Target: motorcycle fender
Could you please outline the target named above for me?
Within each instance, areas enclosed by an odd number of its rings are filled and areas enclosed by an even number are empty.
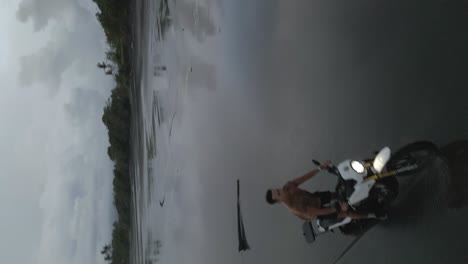
[[[361,183],[356,184],[354,187],[354,191],[350,197],[349,197],[348,201],[351,206],[356,204],[367,198],[369,195],[370,190],[371,190],[375,183],[375,180],[369,180]]]
[[[377,173],[380,173],[390,159],[391,155],[391,150],[387,147],[385,147],[377,154],[373,162],[373,166]]]

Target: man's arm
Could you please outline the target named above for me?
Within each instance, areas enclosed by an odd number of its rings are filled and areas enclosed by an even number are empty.
[[[325,163],[320,166],[320,169],[316,169],[311,171],[306,174],[295,179],[289,182],[297,186],[298,186],[310,179],[317,174],[320,170],[325,168],[331,163],[330,161],[326,161]]]
[[[325,208],[315,209],[314,211],[316,216],[330,215],[331,214],[336,213],[336,209],[331,207],[327,207],[329,208]]]

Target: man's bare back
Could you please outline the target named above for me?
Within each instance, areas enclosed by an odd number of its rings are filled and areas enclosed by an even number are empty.
[[[299,188],[292,182],[288,182],[283,188],[283,191],[285,196],[284,203],[292,213],[303,219],[316,219],[316,211],[321,208],[321,202],[320,198],[316,193],[314,194],[307,191]]]
[[[285,204],[292,213],[301,218],[307,220],[311,220],[318,217],[316,216],[333,214],[336,210],[333,208],[322,208],[321,199],[321,193],[311,193],[297,187],[314,176],[320,171],[320,170],[326,168],[331,161],[327,161],[318,169],[311,171],[300,177],[288,182],[283,188],[277,189],[271,189],[267,191],[267,202],[271,204],[281,202]]]

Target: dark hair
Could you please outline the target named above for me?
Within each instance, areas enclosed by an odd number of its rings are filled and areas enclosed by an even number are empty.
[[[277,201],[273,199],[272,195],[272,191],[269,189],[268,191],[267,189],[266,195],[266,199],[267,203],[271,204],[275,204]]]

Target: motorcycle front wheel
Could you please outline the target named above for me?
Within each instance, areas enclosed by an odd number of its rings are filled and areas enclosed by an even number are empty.
[[[433,159],[439,152],[439,150],[436,145],[431,142],[427,141],[421,141],[412,143],[402,148],[392,155],[392,157],[388,163],[387,170],[400,170],[406,168],[411,168],[411,169],[401,172],[396,176],[405,176],[412,175],[420,171],[429,165],[429,164]]]

